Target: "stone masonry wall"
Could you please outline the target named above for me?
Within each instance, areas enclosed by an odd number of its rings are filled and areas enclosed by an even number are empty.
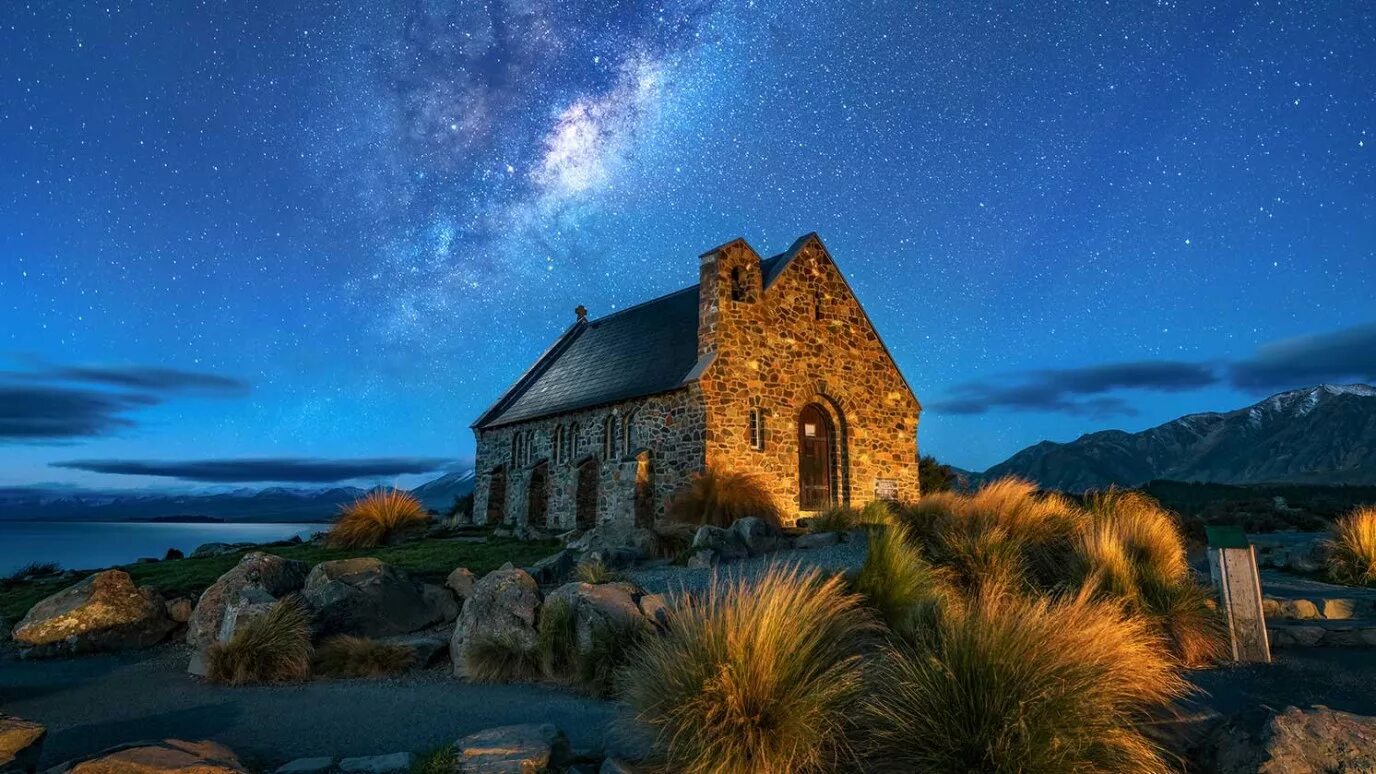
[[[831,418],[835,437],[833,448],[833,490],[838,501],[859,507],[875,498],[878,486],[903,501],[918,498],[917,429],[920,407],[834,263],[815,236],[806,243],[769,289],[763,289],[758,256],[741,240],[703,256],[700,275],[699,353],[715,352],[715,359],[698,382],[707,408],[706,460],[710,466],[755,472],[766,481],[785,515],[799,515],[798,414],[811,402],[820,405]],[[764,449],[753,449],[749,437],[749,412],[756,406],[763,411]]]
[[[598,467],[598,524],[613,523],[629,528],[635,524],[635,486],[638,458],[648,452],[652,473],[654,519],[662,517],[669,500],[692,473],[702,470],[705,449],[704,408],[701,393],[695,384],[679,390],[607,406],[478,431],[473,520],[483,524],[488,505],[493,471],[500,467],[506,471],[505,525],[527,524],[531,475],[537,465],[546,464],[549,473],[548,504],[549,523],[530,526],[561,531],[576,527],[576,495],[579,464],[591,456]],[[529,437],[529,451],[518,460],[512,460],[512,435],[518,433]],[[615,434],[610,457],[604,447],[604,422],[609,416],[615,420]],[[552,449],[558,426],[566,433],[566,452],[557,463]],[[629,439],[626,433],[627,416],[631,419]]]

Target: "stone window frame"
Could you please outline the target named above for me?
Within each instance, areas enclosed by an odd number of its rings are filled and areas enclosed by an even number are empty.
[[[750,448],[757,451],[763,451],[765,446],[764,410],[758,406],[754,406],[749,409],[747,426]]]
[[[568,447],[565,459],[570,461],[579,459],[580,448],[579,443],[580,424],[575,421],[571,423],[567,436],[567,443]]]
[[[617,437],[616,430],[616,417],[615,413],[610,413],[603,419],[603,458],[609,460],[615,456],[615,450]]]
[[[622,453],[625,455],[630,455],[634,447],[634,421],[639,409],[630,409],[625,414],[622,421]]]
[[[555,426],[551,447],[551,453],[554,464],[563,464],[564,460],[566,433],[565,427],[562,423]]]

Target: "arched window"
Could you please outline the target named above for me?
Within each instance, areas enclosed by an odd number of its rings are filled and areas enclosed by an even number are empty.
[[[764,424],[762,408],[756,407],[750,409],[748,417],[748,435],[751,448],[757,450],[763,450],[764,446]]]
[[[823,300],[823,296],[821,292],[817,292],[814,297],[814,319],[818,320],[822,320],[824,311]]]
[[[614,414],[610,414],[604,418],[603,425],[603,448],[602,453],[604,460],[611,460],[615,455],[616,431],[616,418]]]
[[[623,419],[622,434],[622,438],[623,454],[630,454],[635,447],[634,424],[636,413],[634,410],[627,413]]]

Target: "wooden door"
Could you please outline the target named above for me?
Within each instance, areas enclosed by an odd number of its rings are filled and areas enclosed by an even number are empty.
[[[823,510],[833,505],[833,462],[832,455],[833,433],[829,418],[819,405],[809,404],[800,413],[798,421],[799,468],[799,501],[801,510]]]

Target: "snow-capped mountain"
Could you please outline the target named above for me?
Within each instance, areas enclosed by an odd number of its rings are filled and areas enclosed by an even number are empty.
[[[1088,434],[1068,443],[1042,442],[1023,450],[981,474],[982,481],[1010,474],[1029,478],[1048,488],[1079,491],[1111,485],[1138,485],[1154,479],[1215,482],[1235,484],[1262,483],[1376,484],[1376,387],[1357,385],[1322,385],[1275,394],[1251,406],[1229,412],[1192,414],[1137,433],[1109,430]]]

